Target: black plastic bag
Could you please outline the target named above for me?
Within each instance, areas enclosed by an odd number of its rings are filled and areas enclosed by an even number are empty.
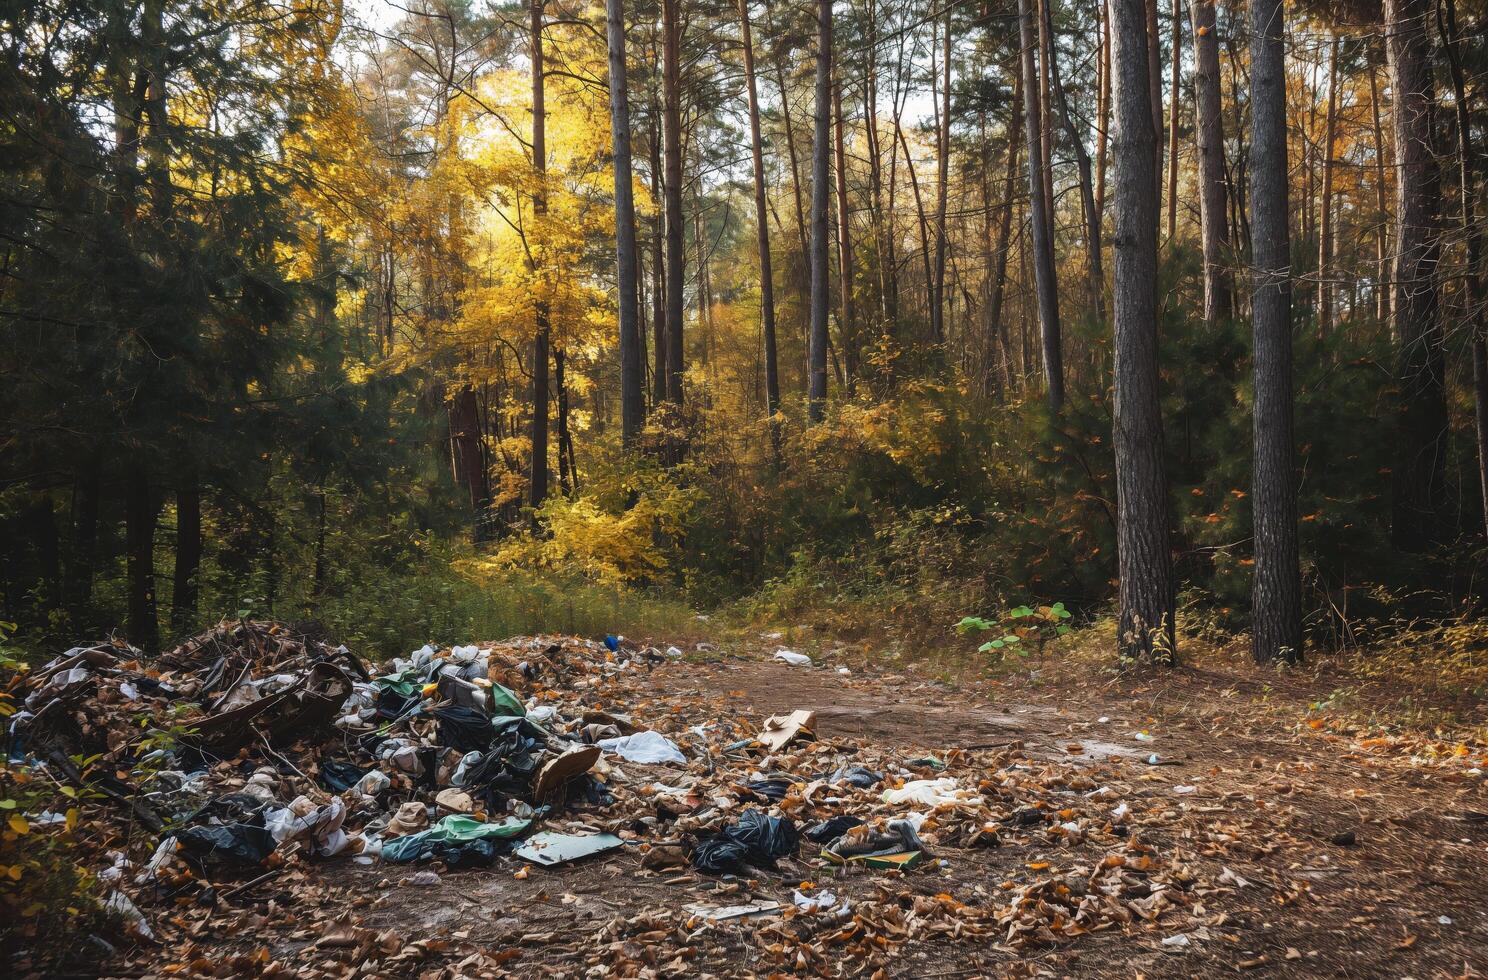
[[[493,864],[498,854],[507,853],[511,848],[511,842],[503,840],[479,839],[473,841],[458,843],[451,842],[435,844],[419,859],[439,860],[452,870],[467,868],[486,868]]]
[[[488,715],[474,708],[456,705],[433,709],[430,714],[439,720],[439,740],[442,745],[464,752],[473,751],[487,751],[495,738],[495,732]]]
[[[778,858],[795,853],[799,845],[799,836],[795,825],[789,818],[768,816],[761,811],[752,808],[742,813],[737,824],[727,828],[712,838],[698,843],[692,852],[692,862],[696,868],[711,874],[736,868],[741,864],[773,869]]]
[[[865,821],[858,817],[850,815],[839,815],[812,826],[805,831],[804,835],[807,839],[819,844],[828,844],[836,840],[852,828],[863,825]]]
[[[711,874],[720,874],[741,869],[748,851],[746,846],[723,833],[712,838],[698,842],[692,851],[691,862],[697,870]]]
[[[210,800],[189,816],[183,819],[181,823],[201,823],[214,822],[218,824],[229,824],[238,823],[259,826],[263,824],[262,815],[269,805],[256,797],[245,793],[229,793]]]
[[[322,786],[335,793],[345,792],[355,786],[369,771],[348,762],[337,760],[328,760],[321,763],[319,769],[319,780]]]
[[[508,799],[526,799],[530,796],[534,779],[541,763],[540,752],[534,739],[524,736],[514,728],[497,738],[483,754],[481,760],[467,770],[462,788],[474,798],[486,803],[492,808],[500,810]]]
[[[769,802],[778,802],[787,796],[794,781],[788,778],[775,777],[755,780],[737,785],[763,800]]]
[[[262,863],[275,849],[276,844],[271,833],[264,827],[238,823],[225,825],[206,825],[187,828],[175,834],[185,854],[204,863],[217,863],[250,865]]]
[[[832,775],[829,781],[835,783],[844,781],[857,788],[864,789],[870,789],[883,779],[883,775],[861,766],[844,767],[844,766]]]

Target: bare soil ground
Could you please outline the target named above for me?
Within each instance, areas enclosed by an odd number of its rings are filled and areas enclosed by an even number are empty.
[[[489,870],[447,872],[433,886],[416,886],[407,866],[330,864],[299,868],[243,895],[237,914],[192,918],[184,948],[136,952],[120,973],[443,976],[1221,976],[1462,977],[1488,974],[1488,815],[1482,742],[1362,726],[1316,707],[1338,681],[1323,671],[1282,676],[1245,667],[1188,668],[1166,676],[1103,676],[1090,664],[1068,662],[1019,680],[972,680],[954,685],[911,670],[843,658],[800,669],[754,655],[689,657],[635,672],[609,692],[641,717],[671,716],[674,728],[732,720],[748,730],[765,716],[799,708],[817,712],[817,753],[889,755],[929,779],[937,770],[915,761],[931,755],[974,784],[977,772],[1010,774],[1049,786],[1049,808],[1090,797],[1069,787],[1106,788],[1135,814],[1129,830],[1095,821],[1075,835],[1005,833],[1000,848],[972,848],[954,837],[933,847],[934,859],[908,872],[829,870],[808,846],[773,872],[717,879],[682,868],[648,870],[634,849],[559,868],[528,868],[508,857]],[[1163,912],[1071,929],[1054,894],[1103,856],[1150,853],[1183,895]],[[853,918],[826,924],[792,910],[792,892],[804,882],[835,891],[858,909]],[[681,909],[691,903],[728,906],[754,900],[779,900],[788,913],[700,925]],[[783,760],[805,769],[813,756],[800,752]],[[1008,929],[1020,918],[1041,928]]]

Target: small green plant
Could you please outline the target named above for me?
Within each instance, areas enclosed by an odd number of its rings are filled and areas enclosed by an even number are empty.
[[[1069,633],[1071,628],[1067,621],[1072,617],[1062,601],[1051,605],[1032,607],[1024,605],[1013,608],[997,619],[969,616],[965,617],[956,624],[957,631],[963,635],[972,633],[999,632],[1004,635],[985,641],[977,650],[981,653],[993,653],[1001,656],[1010,653],[1023,654],[1031,644],[1041,657],[1048,643]]]

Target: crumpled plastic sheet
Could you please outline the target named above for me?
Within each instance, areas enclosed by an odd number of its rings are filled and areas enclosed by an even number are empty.
[[[644,764],[673,763],[686,765],[687,759],[675,743],[659,732],[643,731],[625,737],[604,739],[597,743],[604,751],[618,755],[628,761]]]

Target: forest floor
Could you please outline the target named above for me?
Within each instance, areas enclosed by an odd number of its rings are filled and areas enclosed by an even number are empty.
[[[643,716],[670,715],[678,727],[735,720],[752,731],[764,716],[802,709],[816,712],[816,746],[770,761],[805,769],[815,752],[919,766],[926,755],[948,763],[946,772],[1016,804],[1021,791],[1085,828],[1063,835],[1040,824],[1025,834],[1005,830],[1000,847],[976,847],[948,832],[931,849],[934,858],[907,872],[834,869],[814,859],[811,845],[769,870],[720,879],[681,868],[652,868],[630,848],[570,865],[528,868],[508,857],[489,870],[447,871],[432,886],[415,886],[406,867],[331,863],[293,872],[243,895],[235,913],[194,917],[171,956],[137,950],[120,972],[351,976],[380,946],[382,975],[719,976],[864,975],[903,977],[1044,976],[1218,976],[1460,977],[1488,975],[1488,751],[1471,724],[1429,732],[1331,711],[1342,683],[1336,665],[1282,673],[1237,665],[1231,655],[1156,676],[1113,675],[1076,656],[1003,677],[951,680],[840,650],[805,668],[770,660],[771,637],[754,652],[700,652],[634,671],[607,692]],[[1115,862],[1125,864],[1101,889],[1134,914],[1074,916],[1078,894]],[[833,919],[796,913],[792,893],[814,887],[852,902],[854,912]],[[703,924],[685,907],[772,901],[784,912]],[[1132,816],[1113,832],[1108,811],[1116,802]]]

